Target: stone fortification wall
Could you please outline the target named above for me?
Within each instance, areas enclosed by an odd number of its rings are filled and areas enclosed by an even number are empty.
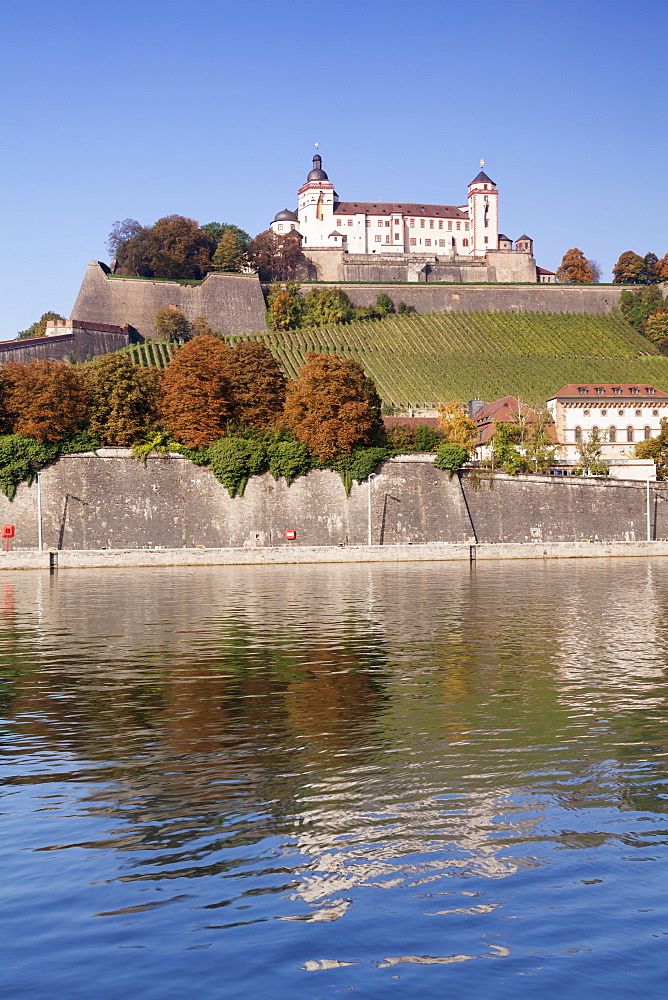
[[[74,360],[79,364],[100,355],[116,351],[128,345],[131,339],[129,333],[111,332],[100,332],[76,328],[71,332],[66,334],[36,338],[29,338],[0,344],[0,364],[11,362],[27,363],[34,359],[42,360],[46,359],[67,362]]]
[[[339,286],[345,291],[355,306],[370,306],[381,292],[387,293],[395,304],[402,300],[420,313],[451,311],[474,311],[493,310],[515,312],[533,312],[610,313],[618,306],[622,290],[634,286],[520,285],[468,284],[455,286],[420,284],[347,284],[342,282]],[[308,284],[301,287],[304,293],[318,285]]]
[[[381,252],[377,254],[349,254],[339,249],[322,249],[303,247],[303,253],[315,267],[318,280],[329,282],[333,281],[376,282],[395,281],[416,283],[455,282],[473,283],[480,282],[537,282],[536,261],[530,254],[502,251],[490,251],[484,259],[457,258],[453,260],[439,255],[391,254]]]
[[[250,479],[243,497],[232,499],[212,474],[180,457],[150,457],[145,466],[122,450],[106,449],[97,454],[65,456],[41,473],[43,546],[70,549],[166,547],[245,547],[290,546],[284,531],[296,530],[296,544],[311,546],[363,545],[367,543],[369,483],[354,484],[349,499],[337,474],[318,470],[296,480],[291,487],[266,475]],[[371,483],[372,539],[374,544],[501,542],[641,541],[646,538],[646,492],[643,484],[553,477],[495,477],[493,483],[469,473],[452,479],[435,468],[429,456],[402,456],[382,464]],[[0,494],[0,519],[17,527],[11,549],[35,549],[38,543],[37,486],[22,484],[12,504]],[[651,495],[652,535],[656,538],[668,538],[668,485],[653,484]]]
[[[254,275],[211,274],[199,285],[184,285],[177,282],[129,278],[112,275],[99,261],[90,261],[72,311],[72,317],[81,320],[131,326],[144,338],[156,337],[153,321],[156,312],[162,307],[173,305],[183,312],[187,319],[192,320],[197,316],[205,316],[213,327],[226,335],[266,331],[266,307],[258,278]]]

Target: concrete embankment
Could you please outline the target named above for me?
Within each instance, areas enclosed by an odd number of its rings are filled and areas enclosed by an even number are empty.
[[[114,549],[98,550],[22,551],[0,553],[0,571],[37,569],[49,572],[72,569],[197,566],[231,566],[284,564],[355,563],[378,563],[444,561],[480,562],[525,559],[560,559],[668,556],[668,541],[647,542],[595,542],[471,544],[427,544],[384,546],[312,546],[203,549]]]

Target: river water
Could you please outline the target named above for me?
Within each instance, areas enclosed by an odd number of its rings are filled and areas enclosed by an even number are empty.
[[[7,1000],[291,1000],[467,998],[659,998],[667,994],[668,956],[666,773],[668,742],[668,560],[620,559],[466,565],[456,563],[81,571],[4,573],[0,578],[0,664],[2,777],[0,810],[1,932],[0,987]]]

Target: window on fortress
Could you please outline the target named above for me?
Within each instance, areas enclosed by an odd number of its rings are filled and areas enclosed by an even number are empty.
[[[580,426],[576,426],[574,430],[574,439],[576,443],[581,441],[582,439],[582,429]]]
[[[375,242],[382,242],[382,236],[380,235],[376,235],[375,238]]]
[[[421,218],[420,223],[421,228],[424,228],[425,226],[425,220]]]
[[[462,243],[463,247],[468,247],[469,245],[469,240],[467,239],[463,239]]]
[[[461,223],[458,221],[456,224],[456,228],[457,230],[461,230]]]
[[[649,440],[651,436],[651,430],[649,426],[645,426],[644,429],[644,438],[645,440]]]
[[[401,235],[399,232],[395,232],[394,234],[394,238],[397,242],[398,241],[401,239]]]
[[[617,430],[615,426],[611,426],[608,431],[608,439],[610,443],[616,443],[617,439]]]
[[[432,239],[425,239],[425,246],[431,246],[432,241],[430,240]]]
[[[414,219],[410,219],[410,224],[409,222],[410,228],[414,228],[415,222],[415,220]]]
[[[443,239],[439,239],[438,243],[439,247],[445,247],[445,240]]]
[[[380,227],[383,227],[383,220],[381,219],[379,219],[377,224],[379,228]]]
[[[634,429],[632,426],[628,426],[627,429],[627,442],[633,442],[634,440]]]
[[[434,220],[430,220],[429,225],[430,229],[433,229],[434,227]]]
[[[410,244],[411,246],[415,246],[416,244],[416,238],[412,237],[410,239]]]
[[[283,226],[282,224],[278,224],[277,229],[278,227],[278,231],[282,231],[283,230]]]
[[[353,220],[349,218],[347,222],[348,226],[352,226],[353,224]]]
[[[448,223],[448,230],[451,231],[452,229],[452,223],[450,220]]]
[[[337,219],[336,222],[337,226],[342,226],[342,221],[341,219]]]

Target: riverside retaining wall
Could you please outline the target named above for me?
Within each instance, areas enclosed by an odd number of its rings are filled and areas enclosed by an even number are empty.
[[[250,479],[243,497],[232,498],[206,467],[196,467],[180,456],[150,456],[144,466],[123,449],[103,449],[98,453],[64,456],[40,473],[42,547],[69,550],[165,548],[251,548],[309,546],[361,546],[367,544],[370,496],[372,540],[374,546],[504,544],[644,541],[647,537],[647,491],[643,483],[536,476],[487,478],[471,472],[452,478],[434,467],[432,456],[401,456],[383,463],[370,483],[354,484],[349,498],[338,474],[314,470],[287,487],[283,479],[276,481],[268,474]],[[21,484],[12,503],[0,495],[0,519],[16,528],[11,550],[36,550],[38,543],[38,486]],[[651,484],[650,505],[650,534],[653,539],[668,539],[668,484]],[[296,531],[295,541],[287,540],[285,532]]]

